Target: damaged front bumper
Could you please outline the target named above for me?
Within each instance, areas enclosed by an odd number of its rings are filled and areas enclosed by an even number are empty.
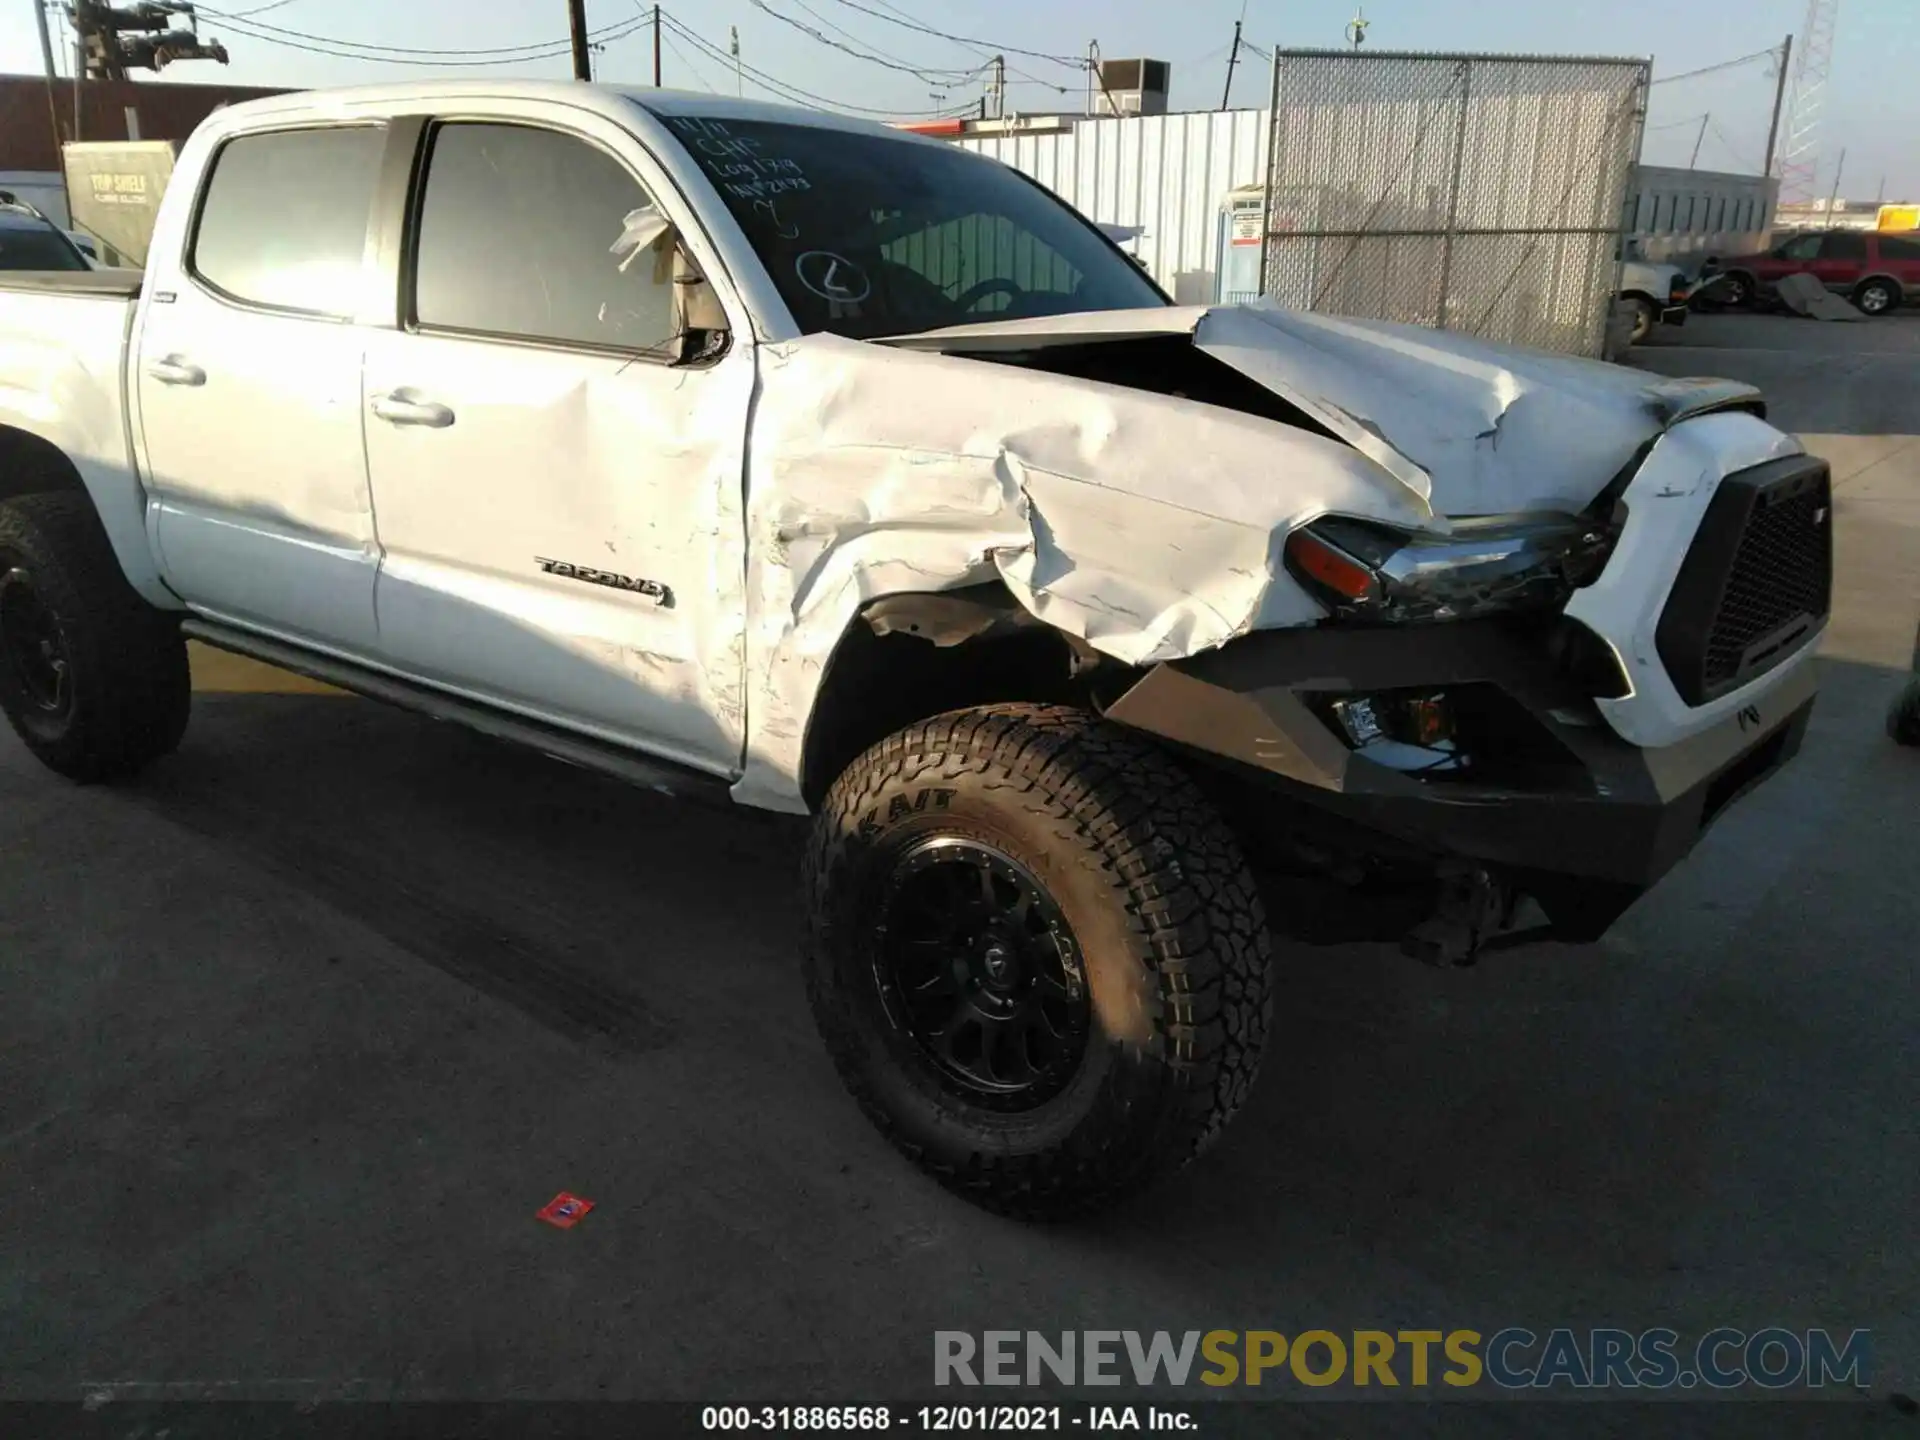
[[[1440,880],[1435,910],[1442,918],[1441,957],[1463,964],[1511,918],[1514,898],[1530,895],[1547,914],[1550,938],[1592,941],[1682,858],[1727,806],[1790,759],[1801,743],[1815,697],[1815,674],[1805,654],[1774,671],[1735,715],[1677,743],[1650,750],[1633,745],[1610,729],[1591,700],[1591,677],[1559,672],[1545,660],[1539,635],[1494,620],[1405,628],[1331,628],[1252,634],[1214,652],[1156,666],[1108,707],[1108,717],[1174,743],[1232,782],[1219,788],[1242,831],[1272,827],[1311,837],[1315,851],[1383,858]],[[1424,713],[1444,715],[1448,738],[1433,748],[1357,741],[1345,703],[1417,696]]]

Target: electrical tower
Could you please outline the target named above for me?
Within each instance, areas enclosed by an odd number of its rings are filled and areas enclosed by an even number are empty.
[[[144,69],[158,71],[178,60],[209,59],[228,64],[228,52],[217,42],[203,42],[198,35],[194,6],[181,0],[147,0],[117,8],[100,0],[72,0],[66,11],[81,45],[87,78],[97,80],[125,80],[129,70]],[[185,17],[187,29],[174,29],[175,19]]]
[[[1819,161],[1820,123],[1825,104],[1835,37],[1839,0],[1809,0],[1793,69],[1788,117],[1779,167],[1781,204],[1804,203],[1814,199]]]

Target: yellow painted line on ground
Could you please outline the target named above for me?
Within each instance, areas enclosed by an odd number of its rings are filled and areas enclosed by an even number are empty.
[[[198,693],[345,695],[344,691],[254,660],[193,642],[188,642],[193,688]]]

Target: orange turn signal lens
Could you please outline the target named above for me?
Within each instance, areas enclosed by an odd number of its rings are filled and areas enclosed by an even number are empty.
[[[1364,601],[1374,599],[1379,581],[1374,571],[1303,528],[1291,534],[1286,541],[1286,552],[1289,559],[1302,574],[1330,590],[1351,600]]]

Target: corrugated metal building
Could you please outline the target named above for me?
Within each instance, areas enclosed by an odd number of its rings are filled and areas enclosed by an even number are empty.
[[[1777,213],[1778,178],[1667,167],[1639,166],[1635,173],[1622,220],[1631,253],[1644,260],[1669,262],[1692,268],[1709,256],[1738,255],[1766,248],[1776,224],[1785,222]]]
[[[1163,287],[1178,298],[1209,303],[1220,264],[1221,210],[1229,191],[1265,180],[1270,112],[1262,108],[1081,121],[1055,133],[960,137],[955,143],[1005,162],[1043,184],[1099,223],[1141,227],[1143,234],[1129,245]]]

